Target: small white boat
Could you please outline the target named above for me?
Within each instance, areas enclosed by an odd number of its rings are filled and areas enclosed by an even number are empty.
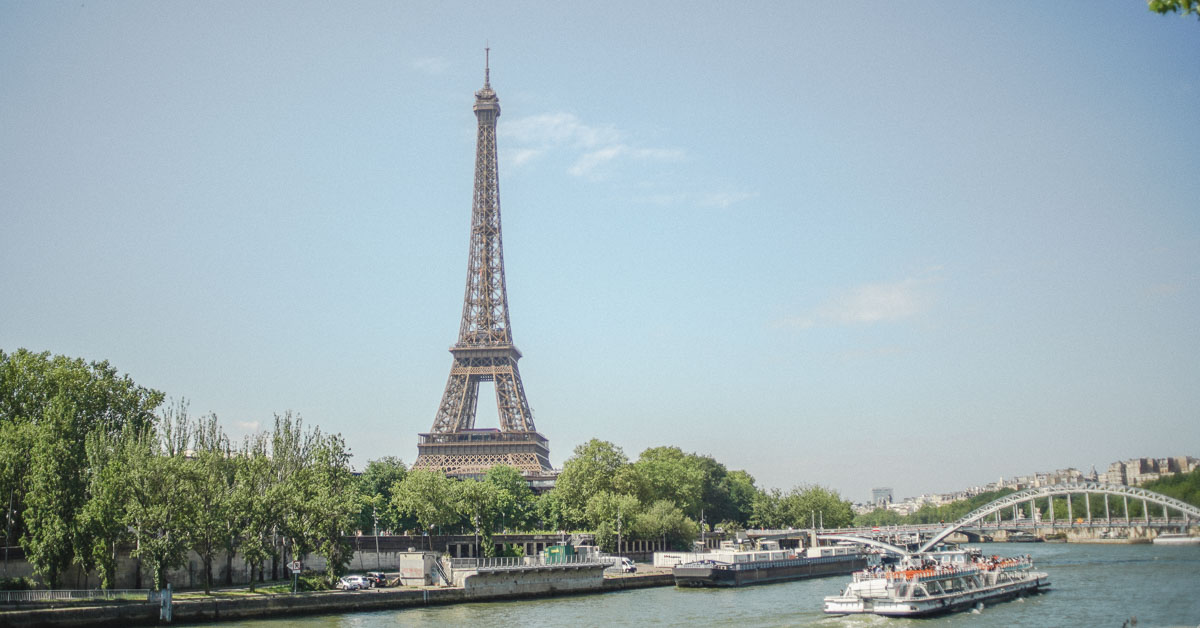
[[[1033,563],[1029,556],[1003,559],[999,557],[983,558],[978,549],[966,550],[962,549],[907,555],[895,571],[868,570],[854,573],[852,581],[841,594],[824,598],[824,612],[830,614],[873,614],[898,617],[931,615],[978,607],[983,604],[1015,598],[1047,589],[1050,584],[1047,573],[1032,571]]]
[[[1158,545],[1200,545],[1200,536],[1190,536],[1186,534],[1170,533],[1172,534],[1160,534],[1153,539],[1152,543]]]

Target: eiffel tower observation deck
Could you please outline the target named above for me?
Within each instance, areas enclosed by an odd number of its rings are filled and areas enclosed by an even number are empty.
[[[447,384],[430,432],[420,434],[414,470],[439,470],[451,476],[476,477],[501,464],[517,468],[536,487],[545,487],[555,476],[549,461],[548,440],[537,432],[517,365],[522,355],[512,342],[503,261],[496,142],[496,121],[500,114],[500,101],[490,85],[490,64],[485,64],[484,87],[475,93],[474,112],[478,121],[473,203],[465,297],[457,343],[450,349],[453,359]],[[480,382],[494,382],[499,428],[476,429],[475,422]]]

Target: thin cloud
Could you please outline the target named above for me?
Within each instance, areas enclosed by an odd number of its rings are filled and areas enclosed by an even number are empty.
[[[735,204],[757,197],[758,193],[738,192],[714,192],[702,196],[699,202],[701,206],[723,209],[727,208]]]
[[[234,421],[233,426],[244,432],[253,433],[257,433],[260,429],[260,421]]]
[[[824,320],[840,323],[871,323],[912,316],[925,310],[927,306],[926,296],[920,288],[926,282],[911,278],[895,283],[876,283],[859,286],[836,296],[817,311]]]
[[[451,66],[450,62],[446,58],[440,57],[426,57],[416,59],[411,62],[412,68],[427,75],[439,75],[445,73]]]
[[[628,162],[669,162],[683,160],[687,154],[679,149],[640,146],[628,140],[625,134],[611,126],[585,124],[574,113],[554,112],[520,118],[501,124],[497,132],[503,138],[517,146],[510,154],[514,166],[519,167],[543,156],[553,154],[559,162],[568,163],[567,172],[573,176],[600,180],[619,165]]]
[[[775,322],[776,327],[799,330],[803,330],[821,326],[839,326],[872,324],[914,317],[926,312],[931,306],[933,297],[931,286],[940,280],[935,276],[909,277],[899,281],[862,284],[839,292],[809,312],[781,319]]]

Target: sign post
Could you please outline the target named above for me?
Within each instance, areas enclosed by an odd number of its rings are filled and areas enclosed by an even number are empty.
[[[297,593],[298,579],[298,575],[301,570],[301,565],[300,561],[296,560],[289,563],[289,566],[293,576],[293,593]]]

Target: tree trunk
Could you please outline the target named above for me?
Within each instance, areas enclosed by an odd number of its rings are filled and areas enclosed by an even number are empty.
[[[209,595],[211,592],[212,576],[212,558],[211,554],[206,554],[204,557],[204,589],[205,595]]]

